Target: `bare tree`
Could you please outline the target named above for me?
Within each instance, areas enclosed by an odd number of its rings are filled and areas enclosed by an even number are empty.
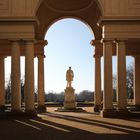
[[[130,63],[127,67],[126,72],[126,82],[127,96],[128,99],[133,99],[134,93],[133,88],[134,76],[133,72],[134,74],[134,63]],[[113,76],[113,90],[116,91],[117,87],[117,77],[115,73]],[[115,97],[115,94],[114,95]]]
[[[134,93],[133,88],[134,76],[133,72],[134,74],[134,63],[132,63],[127,67],[126,76],[126,83],[127,91],[127,95],[128,99],[133,99]]]

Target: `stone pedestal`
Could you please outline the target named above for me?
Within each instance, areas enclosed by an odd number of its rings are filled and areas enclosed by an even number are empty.
[[[76,107],[76,101],[74,91],[75,93],[75,89],[71,87],[67,87],[65,90],[64,105],[64,107],[61,107],[54,111],[61,112],[87,112],[81,108]]]
[[[74,89],[71,87],[67,87],[65,90],[64,104],[64,108],[67,109],[75,109],[76,107],[75,94],[74,96],[75,89]]]

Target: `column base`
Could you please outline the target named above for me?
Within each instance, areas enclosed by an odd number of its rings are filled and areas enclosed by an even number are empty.
[[[118,110],[111,109],[107,110],[109,109],[101,111],[101,116],[107,118],[124,118],[131,117],[134,115],[126,109],[116,109]]]
[[[17,114],[22,112],[23,111],[19,109],[17,110],[11,110],[11,113],[16,114],[17,112]]]
[[[117,113],[118,115],[117,116],[121,118],[128,118],[126,117],[130,116],[130,112],[126,109],[117,109]]]
[[[103,109],[101,112],[101,116],[107,118],[112,118],[116,117],[116,111],[113,109]]]
[[[117,109],[117,112],[122,113],[127,113],[129,111],[126,109]]]
[[[134,105],[134,107],[133,111],[140,111],[140,105]]]
[[[28,116],[34,116],[32,117],[37,116],[37,111],[35,110],[25,110],[25,114]]]
[[[5,112],[6,108],[5,106],[0,106],[0,112]]]
[[[100,112],[101,110],[101,105],[95,105],[93,110],[95,111],[93,112]]]
[[[46,111],[46,106],[44,105],[39,105],[37,108],[37,113],[45,113]]]

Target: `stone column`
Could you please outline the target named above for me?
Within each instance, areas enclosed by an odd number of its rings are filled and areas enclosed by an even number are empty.
[[[26,41],[25,46],[25,111],[29,113],[35,113],[34,100],[35,102],[34,87],[34,45],[33,41]]]
[[[104,81],[103,86],[104,90],[103,97],[103,107],[102,116],[105,117],[111,117],[113,114],[113,94],[112,79],[112,41],[108,41],[110,40],[106,41],[103,41],[103,49],[104,65],[104,79],[103,83]]]
[[[20,45],[18,41],[12,41],[11,54],[11,95],[12,93],[11,98],[11,105],[12,111],[16,111],[16,112],[21,110],[21,92],[20,77]]]
[[[44,93],[45,95],[44,86],[44,55],[40,55],[36,57],[38,57],[38,112],[45,112],[46,111],[45,102],[45,97]]]
[[[101,108],[101,61],[100,63],[101,59],[101,56],[97,55],[99,56],[96,55],[94,56],[95,60],[95,87],[94,100],[95,104],[94,102],[94,112],[99,112]]]
[[[117,51],[117,93],[118,109],[120,111],[122,111],[126,110],[127,102],[126,86],[126,59],[125,46],[125,42],[123,41],[119,41],[116,43],[117,45],[116,49],[117,47],[116,53]]]
[[[134,72],[134,102],[135,108],[136,110],[140,110],[140,56],[135,56],[134,59],[134,65],[135,63]]]
[[[5,104],[5,75],[4,62],[5,57],[4,56],[0,56],[0,111],[4,111],[5,107],[4,108]]]
[[[94,102],[94,112],[99,112],[102,107],[100,106],[102,106],[101,103],[102,102],[101,99],[101,64],[100,60],[101,62],[101,57],[103,54],[103,46],[100,40],[91,40],[90,44],[93,46],[94,46],[95,49],[94,50],[95,66],[95,87],[94,100],[95,104]]]

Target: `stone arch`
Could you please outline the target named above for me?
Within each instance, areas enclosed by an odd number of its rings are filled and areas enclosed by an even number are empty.
[[[60,20],[69,19],[73,19],[77,20],[81,22],[85,25],[87,26],[87,29],[88,27],[94,37],[94,32],[90,25],[85,21],[82,19],[78,17],[70,16],[64,16],[66,17],[61,17],[57,19],[56,19],[49,24],[46,29],[46,33],[44,34],[46,34],[50,27],[54,25],[52,24],[54,24],[60,21]]]
[[[39,26],[36,27],[36,39],[40,40],[44,39],[45,34],[47,30],[50,26],[54,22],[64,18],[71,18],[71,17],[79,20],[89,25],[94,33],[95,39],[101,39],[102,37],[102,33],[101,26],[100,28],[97,24],[102,14],[101,7],[99,7],[99,2],[98,2],[94,0],[86,0],[78,1],[72,0],[68,2],[68,1],[61,0],[61,2],[57,0],[43,0],[40,5],[36,13],[36,15],[39,21]]]

